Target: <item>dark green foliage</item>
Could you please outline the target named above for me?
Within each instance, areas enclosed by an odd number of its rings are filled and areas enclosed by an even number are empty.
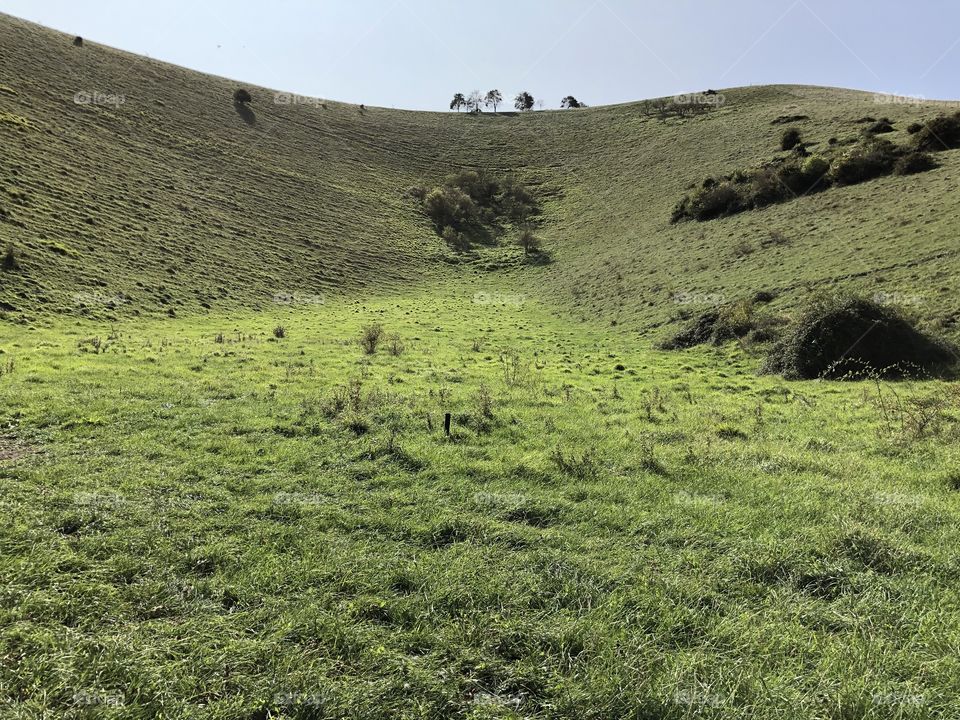
[[[853,185],[880,177],[891,173],[901,150],[887,140],[876,139],[855,148],[843,156],[833,167],[833,180],[838,185]]]
[[[791,150],[801,144],[802,138],[800,130],[795,127],[785,130],[781,138],[781,149],[785,151]]]
[[[942,115],[930,121],[914,136],[916,147],[921,150],[928,151],[939,151],[960,148],[960,111],[952,115]]]
[[[240,88],[234,92],[233,99],[236,104],[247,104],[252,102],[252,97],[250,93],[246,89]]]
[[[883,118],[872,124],[868,129],[868,132],[872,134],[884,134],[893,132],[894,130],[893,122],[888,118]]]
[[[738,213],[746,208],[746,203],[739,189],[729,182],[703,188],[690,198],[688,203],[678,206],[674,213],[675,218],[689,217],[701,221],[708,220]]]
[[[583,104],[577,100],[573,95],[564,97],[561,103],[561,108],[568,109],[577,109],[583,107]]]
[[[912,323],[895,309],[864,298],[851,296],[817,298],[796,322],[788,335],[773,348],[764,366],[764,372],[782,375],[788,379],[841,378],[862,377],[866,371],[885,376],[901,376],[913,373],[937,373],[956,359],[949,346],[920,332]]]
[[[426,212],[439,232],[449,227],[461,232],[479,221],[480,211],[470,196],[458,187],[444,185],[434,189],[428,193],[424,200],[424,207]]]
[[[473,241],[486,241],[502,232],[502,224],[505,220],[515,224],[523,223],[539,213],[539,204],[528,188],[510,176],[502,180],[480,171],[463,170],[447,177],[441,185],[428,192],[423,199],[424,210],[432,221],[437,232],[452,246],[463,249]]]
[[[2,260],[2,269],[5,271],[12,271],[18,269],[18,264],[14,248],[12,244],[8,244]]]
[[[927,171],[934,169],[938,166],[931,154],[923,152],[911,152],[900,157],[896,162],[894,166],[894,174],[899,175],[909,175]]]
[[[284,326],[278,324],[273,330],[273,334],[274,338],[278,339],[282,339],[286,337],[286,330]]]
[[[521,91],[515,98],[514,106],[517,110],[522,112],[529,111],[533,108],[535,101],[534,97],[529,93],[525,91]]]
[[[751,302],[736,302],[717,308],[712,308],[704,312],[692,321],[689,325],[672,337],[660,343],[658,348],[668,350],[684,349],[705,343],[720,344],[728,340],[744,337],[753,329],[755,322],[754,312]]]

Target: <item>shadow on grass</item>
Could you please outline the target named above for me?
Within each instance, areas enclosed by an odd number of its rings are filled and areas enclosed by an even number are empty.
[[[252,126],[256,126],[256,118],[255,114],[247,104],[240,102],[234,102],[234,108],[247,125]]]

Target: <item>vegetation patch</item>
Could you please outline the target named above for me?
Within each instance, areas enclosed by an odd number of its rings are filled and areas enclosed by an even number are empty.
[[[798,319],[786,337],[774,346],[763,367],[764,372],[783,375],[786,379],[855,379],[869,376],[894,377],[921,374],[941,374],[953,364],[956,357],[952,349],[946,342],[929,336],[918,330],[912,322],[895,308],[856,296],[825,296],[814,300]]]
[[[930,121],[914,134],[914,141],[918,150],[929,151],[940,151],[960,148],[960,111],[951,115],[942,115]]]
[[[719,345],[730,340],[748,340],[752,342],[767,342],[777,337],[777,329],[782,320],[768,312],[759,310],[756,306],[757,301],[761,304],[768,302],[766,294],[758,294],[758,299],[735,302],[705,311],[689,322],[687,326],[666,340],[658,344],[658,349],[671,350],[685,349],[704,344]]]
[[[803,144],[798,130],[787,130],[781,141],[781,148],[793,152],[790,156],[778,158],[758,168],[739,171],[719,179],[709,178],[698,188],[681,199],[674,208],[671,219],[673,223],[689,220],[706,221],[784,202],[836,186],[854,185],[894,173],[904,175],[936,168],[932,160],[918,155],[915,149],[898,146],[885,139],[870,135],[843,152],[839,143],[831,144],[827,155],[810,155]]]
[[[466,249],[473,243],[490,244],[505,233],[508,226],[518,228],[523,239],[525,233],[531,233],[536,216],[540,214],[540,205],[534,194],[523,184],[511,177],[497,178],[481,171],[463,170],[446,178],[442,184],[428,191],[420,187],[411,189],[410,194],[421,201],[425,214],[429,217],[438,235],[457,249]],[[531,247],[531,243],[525,243],[525,249]]]

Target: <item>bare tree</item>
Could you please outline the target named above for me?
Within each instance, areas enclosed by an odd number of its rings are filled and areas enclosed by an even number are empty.
[[[469,112],[480,112],[480,107],[483,103],[484,99],[480,92],[476,90],[471,92],[466,101],[466,105]]]
[[[500,91],[496,89],[488,91],[485,97],[485,105],[488,107],[493,107],[494,114],[495,112],[496,114],[498,106],[502,101],[502,95]]]

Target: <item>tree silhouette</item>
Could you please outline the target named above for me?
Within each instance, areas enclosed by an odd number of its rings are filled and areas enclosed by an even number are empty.
[[[496,114],[498,106],[502,101],[502,95],[500,91],[496,89],[488,91],[485,97],[485,105],[488,107],[492,107]]]
[[[562,108],[575,109],[584,107],[584,104],[580,102],[572,95],[569,95],[562,99],[561,106]]]
[[[517,110],[522,112],[531,110],[535,103],[534,97],[529,93],[525,91],[521,91],[515,98],[514,106]]]
[[[471,92],[466,101],[466,105],[469,112],[480,112],[480,107],[483,102],[483,97],[479,91],[476,90]]]
[[[466,99],[462,93],[456,93],[453,98],[450,104],[450,108],[451,110],[455,109],[459,112],[462,107],[466,104]]]

